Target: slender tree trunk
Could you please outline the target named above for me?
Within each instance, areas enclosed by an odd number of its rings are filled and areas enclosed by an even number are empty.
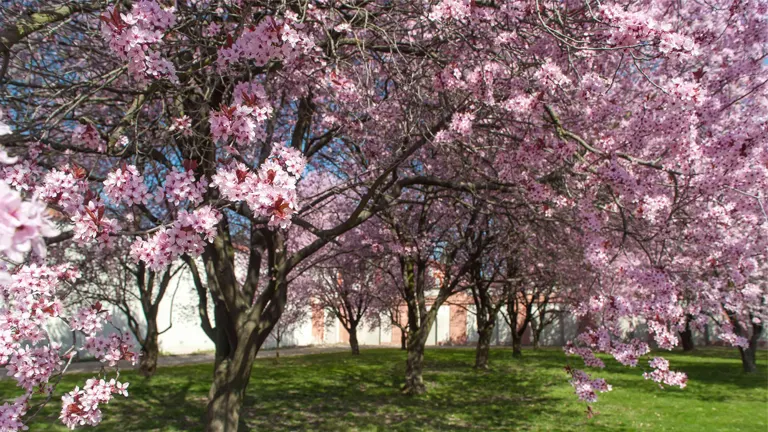
[[[276,339],[276,359],[279,359],[280,355],[280,338]]]
[[[512,331],[512,336],[513,354],[512,354],[514,358],[522,358],[522,352],[521,348],[522,344],[522,335],[516,331]]]
[[[401,350],[407,350],[407,334],[405,329],[401,329]]]
[[[541,336],[545,327],[544,323],[544,317],[538,317],[542,320],[538,324],[536,319],[531,319],[530,323],[531,329],[532,344],[533,350],[539,350],[540,344]]]
[[[359,344],[357,334],[357,325],[355,324],[350,326],[349,330],[348,328],[350,346],[353,355],[360,355]]]
[[[680,334],[681,344],[684,351],[691,351],[695,348],[694,344],[693,335],[690,325],[690,317],[686,317],[686,325],[685,330],[679,333]]]
[[[478,339],[476,351],[475,369],[488,369],[489,356],[491,339],[493,334],[494,324],[495,323],[491,322],[485,324],[478,333]]]
[[[139,373],[146,378],[151,378],[156,372],[159,353],[159,335],[156,320],[149,319],[147,325],[147,330],[143,346],[142,347],[142,354],[140,358]]]

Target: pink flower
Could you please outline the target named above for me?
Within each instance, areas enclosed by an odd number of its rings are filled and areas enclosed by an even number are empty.
[[[146,204],[149,196],[148,188],[144,183],[143,177],[134,165],[125,165],[107,174],[107,178],[104,182],[104,191],[108,198],[116,203],[124,203],[128,205],[139,204]]]
[[[45,214],[45,205],[36,201],[23,201],[18,193],[10,188],[4,181],[0,181],[0,253],[12,260],[19,262],[23,260],[23,255],[33,250],[39,256],[45,256],[45,245],[43,237],[49,237],[59,234]]]

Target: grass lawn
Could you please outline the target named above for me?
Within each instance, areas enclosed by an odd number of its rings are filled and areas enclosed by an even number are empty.
[[[768,352],[760,352],[760,373],[751,376],[743,374],[736,349],[714,349],[698,350],[692,354],[666,353],[673,367],[688,372],[690,380],[687,389],[661,388],[641,377],[642,370],[623,367],[609,361],[606,370],[596,372],[614,386],[613,392],[602,394],[594,407],[600,414],[587,420],[584,404],[577,401],[563,371],[567,360],[560,349],[525,350],[523,360],[515,360],[508,349],[492,349],[490,372],[472,371],[473,349],[433,349],[426,352],[425,377],[429,391],[426,396],[415,398],[400,395],[398,390],[404,375],[404,352],[393,349],[367,349],[357,359],[346,353],[321,354],[281,359],[278,365],[273,359],[257,359],[248,391],[243,416],[249,430],[268,431],[320,430],[325,431],[513,430],[590,431],[768,431]],[[212,365],[196,365],[161,368],[157,376],[148,382],[130,372],[120,376],[131,382],[129,399],[118,398],[103,408],[105,420],[95,431],[200,431]],[[60,406],[58,396],[30,430],[64,430],[57,418]],[[0,395],[6,398],[17,394],[11,381],[0,381]],[[63,378],[61,389],[72,388],[87,377],[73,375]],[[578,359],[570,358],[572,366],[580,366]]]

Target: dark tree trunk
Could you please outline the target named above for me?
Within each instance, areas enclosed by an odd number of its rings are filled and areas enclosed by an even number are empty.
[[[749,348],[744,348],[740,347],[739,349],[742,361],[743,368],[744,372],[749,373],[753,373],[757,372],[756,355],[756,349],[753,349],[751,342]]]
[[[139,373],[146,378],[151,378],[156,372],[159,353],[159,343],[158,341],[159,335],[157,327],[156,320],[149,320],[147,326],[147,330],[140,359],[139,369]]]
[[[354,325],[350,325],[350,329],[348,330],[349,334],[349,339],[351,350],[353,355],[360,355],[359,344],[357,334],[357,324],[352,324]]]
[[[401,329],[401,350],[407,350],[407,334],[405,329]]]
[[[512,338],[513,352],[512,356],[515,358],[522,358],[522,348],[521,350],[522,342],[522,335],[516,331],[512,331]]]
[[[686,320],[686,325],[685,330],[679,333],[680,334],[681,344],[684,351],[691,351],[695,348],[694,344],[693,335],[690,325],[690,316]]]
[[[478,339],[476,351],[475,369],[488,369],[490,347],[494,326],[493,322],[484,326],[478,333]]]
[[[209,400],[207,408],[207,422],[206,432],[238,432],[239,418],[245,392],[250,376],[255,356],[234,356],[236,357],[218,362],[215,368],[213,382],[209,394]]]
[[[532,340],[533,348],[534,350],[538,350],[540,341],[541,329],[538,329],[532,333]]]
[[[756,373],[758,370],[756,360],[756,354],[759,347],[759,340],[763,331],[763,327],[762,323],[758,324],[752,323],[752,334],[749,338],[749,344],[748,348],[739,348],[742,360],[744,372],[749,373]]]
[[[421,328],[417,335],[409,339],[406,368],[406,381],[402,391],[406,394],[413,395],[420,395],[426,393],[426,387],[423,380],[423,364],[426,339],[426,335],[428,335],[428,329],[425,333]]]
[[[219,325],[234,325],[236,320],[229,318],[225,322],[221,312],[217,311],[217,331],[216,356],[213,381],[208,396],[206,432],[238,432],[240,425],[240,413],[253,366],[258,350],[268,335],[269,331],[264,331],[256,322],[246,322],[240,328],[239,338],[229,341],[225,332],[219,330]]]
[[[733,315],[729,314],[729,318],[734,329],[736,335],[744,337],[748,339],[748,348],[739,347],[744,372],[752,374],[757,372],[756,353],[758,349],[760,336],[762,335],[763,330],[763,326],[762,322],[758,323],[752,322],[752,333],[750,336],[747,331],[742,325],[740,321]],[[750,319],[754,319],[754,317],[750,315]]]

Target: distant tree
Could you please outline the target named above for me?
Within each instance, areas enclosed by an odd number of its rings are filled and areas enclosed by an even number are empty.
[[[74,284],[73,291],[67,298],[67,302],[82,305],[87,305],[99,302],[103,305],[111,305],[118,310],[141,348],[141,354],[139,358],[139,372],[146,377],[155,375],[159,354],[159,337],[173,326],[173,299],[171,299],[171,314],[168,327],[160,330],[158,322],[160,304],[169,293],[172,279],[183,269],[183,264],[179,263],[157,272],[149,268],[142,262],[137,263],[117,249],[96,254],[89,254],[79,260],[78,266],[83,276]]]

